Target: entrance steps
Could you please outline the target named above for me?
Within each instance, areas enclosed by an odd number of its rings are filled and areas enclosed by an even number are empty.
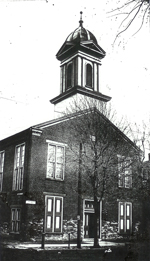
[[[94,238],[84,238],[83,240],[82,238],[82,243],[93,243],[94,242]],[[101,239],[98,239],[99,242],[101,242]]]

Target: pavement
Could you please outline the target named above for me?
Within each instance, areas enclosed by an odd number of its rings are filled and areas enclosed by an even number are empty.
[[[24,249],[32,248],[33,249],[42,249],[41,244],[42,243],[21,242],[23,243],[15,242],[10,242],[8,243],[4,242],[5,247],[9,248]],[[45,241],[44,248],[47,249],[63,249],[61,248],[68,249],[72,249],[77,247],[77,244],[75,243],[69,243],[71,244],[65,243],[46,243]],[[125,243],[108,242],[104,241],[99,241],[100,248],[101,247],[103,247],[108,248],[108,252],[110,248],[111,250],[111,247],[125,246]],[[91,248],[93,246],[93,242],[85,242],[81,243],[81,248]]]
[[[1,252],[0,260],[7,261],[27,261],[25,260],[32,261],[34,260],[39,261],[71,261],[69,260],[76,261],[117,261],[121,261],[125,260],[130,261],[146,261],[150,260],[149,243],[148,245],[143,242],[132,243],[130,242],[122,243],[124,242],[115,242],[99,241],[100,248],[93,248],[93,242],[86,241],[81,243],[81,249],[77,249],[77,244],[72,242],[68,246],[68,242],[64,243],[60,242],[53,243],[45,242],[44,249],[42,249],[41,242],[18,242],[16,241],[12,242],[8,242],[4,241],[2,245]]]

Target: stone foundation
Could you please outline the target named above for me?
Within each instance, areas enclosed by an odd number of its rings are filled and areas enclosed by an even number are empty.
[[[64,220],[63,223],[63,229],[62,233],[46,233],[45,236],[45,241],[51,241],[49,242],[58,241],[67,242],[70,236],[70,241],[76,241],[77,239],[77,220],[73,220],[71,219],[69,220]],[[41,242],[43,230],[43,219],[39,220],[34,220],[29,222],[27,226],[20,233],[20,239],[23,238],[27,241],[39,242],[40,241]],[[121,239],[124,237],[118,234],[118,222],[103,221],[103,223],[101,231],[101,239],[104,240],[112,240]],[[133,230],[132,237],[138,239],[140,236],[140,222],[137,222],[133,228]],[[4,224],[4,226],[1,226],[0,231],[1,234],[5,234],[10,235],[12,236],[9,230],[8,225]],[[81,240],[84,238],[83,223],[81,220]],[[18,235],[18,240],[19,238],[19,233]]]

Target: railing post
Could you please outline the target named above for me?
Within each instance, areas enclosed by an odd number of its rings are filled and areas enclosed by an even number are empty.
[[[68,249],[70,249],[70,231],[68,234]]]
[[[42,233],[42,249],[46,248],[45,247],[45,233]]]

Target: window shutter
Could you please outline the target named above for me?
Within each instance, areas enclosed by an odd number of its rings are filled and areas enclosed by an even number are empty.
[[[15,171],[15,190],[18,190],[18,182],[19,174],[18,176],[19,168],[16,168]]]
[[[3,174],[4,173],[0,172],[0,193],[2,190],[2,186],[3,178]]]
[[[15,232],[15,209],[12,209],[12,219],[11,217],[12,223],[12,232]]]
[[[47,171],[47,178],[54,178],[55,176],[55,163],[56,159],[55,161],[56,155],[56,147],[53,145],[48,144],[48,156]]]
[[[46,210],[46,231],[48,232],[52,232],[53,228],[53,215],[54,199],[52,197],[48,197],[47,199]]]
[[[57,198],[56,196],[55,201],[55,219],[54,232],[61,232],[61,220],[62,216],[61,218],[62,208],[62,198]]]
[[[129,159],[125,161],[125,187],[127,188],[131,188],[132,186],[132,173],[131,160]]]
[[[20,230],[20,209],[16,209],[16,232],[19,232]]]
[[[4,151],[2,152],[0,152],[0,193],[2,190],[3,178],[3,174],[4,160]]]
[[[124,185],[124,180],[123,165],[123,158],[122,157],[118,157],[118,185],[119,187],[123,187]]]
[[[63,179],[63,173],[64,157],[64,148],[59,146],[57,146],[56,155],[56,178],[61,179]]]
[[[130,232],[131,224],[130,225],[131,215],[131,204],[128,204],[127,202],[126,207],[126,231],[129,232]]]
[[[120,210],[119,208],[120,214],[120,232],[123,232],[124,230],[124,204],[122,203],[120,203]]]

